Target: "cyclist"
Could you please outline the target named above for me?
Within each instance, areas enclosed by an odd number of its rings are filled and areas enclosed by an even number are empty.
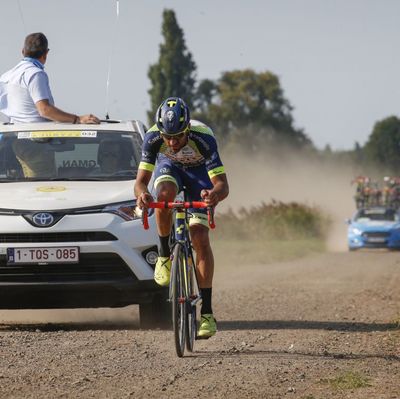
[[[171,97],[163,101],[156,112],[156,124],[148,130],[145,137],[142,150],[142,156],[134,189],[138,205],[141,209],[154,200],[148,190],[148,185],[155,169],[154,182],[158,201],[173,201],[185,185],[189,200],[198,200],[202,198],[209,206],[215,206],[228,195],[229,189],[226,174],[217,149],[217,144],[212,130],[207,126],[197,121],[191,120],[189,108],[181,98]],[[206,210],[190,210],[193,216],[190,220],[190,231],[192,242],[196,255],[197,275],[202,298],[201,318],[198,335],[203,338],[208,338],[216,334],[216,323],[211,306],[212,286],[214,267],[214,260],[209,238]],[[169,242],[169,237],[172,226],[172,211],[167,209],[156,209],[155,214],[160,243],[159,257],[155,266],[154,279],[160,285],[169,286],[171,264]]]

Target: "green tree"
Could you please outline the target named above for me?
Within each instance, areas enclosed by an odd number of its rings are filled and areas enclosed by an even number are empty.
[[[301,129],[297,129],[293,126],[292,107],[289,102],[284,96],[278,77],[269,71],[258,73],[250,69],[224,72],[218,81],[214,82],[207,80],[201,82],[197,90],[196,111],[195,116],[212,126],[225,141],[249,141],[249,135],[257,147],[268,141],[283,142],[301,146],[312,143]]]
[[[365,146],[365,153],[368,159],[394,171],[398,174],[400,167],[400,119],[395,116],[390,116],[376,123]]]
[[[183,31],[178,24],[175,14],[173,10],[163,10],[162,34],[165,41],[160,45],[160,49],[158,62],[150,66],[148,72],[148,76],[152,85],[149,91],[151,102],[151,108],[148,112],[148,117],[150,124],[154,120],[154,116],[158,106],[166,98],[172,96],[177,96],[183,98],[187,103],[190,108],[193,103],[196,66],[191,54],[186,47]]]
[[[353,158],[356,162],[361,163],[364,161],[364,152],[362,146],[358,143],[360,142],[356,141],[354,147],[353,154],[352,152]]]

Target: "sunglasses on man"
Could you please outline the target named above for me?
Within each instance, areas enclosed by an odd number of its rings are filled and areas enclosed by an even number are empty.
[[[160,132],[161,136],[167,140],[171,140],[173,139],[180,140],[187,135],[185,134],[187,133],[191,130],[190,129],[188,126],[185,130],[179,133],[172,135]]]

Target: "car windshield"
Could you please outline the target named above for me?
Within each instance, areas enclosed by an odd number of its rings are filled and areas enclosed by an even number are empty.
[[[371,209],[367,209],[365,210],[361,210],[357,215],[354,220],[358,222],[369,221],[398,221],[399,219],[398,215],[395,210],[391,209],[377,209],[373,210]]]
[[[141,139],[139,134],[135,132],[83,130],[65,131],[50,130],[52,131],[27,131],[0,133],[0,182],[15,182],[43,180],[130,180],[135,178],[140,157]]]

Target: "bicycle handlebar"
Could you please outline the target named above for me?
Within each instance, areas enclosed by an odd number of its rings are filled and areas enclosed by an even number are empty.
[[[148,205],[148,208],[158,208],[167,209],[182,208],[186,209],[190,208],[201,209],[207,209],[208,224],[211,229],[215,229],[214,212],[214,208],[207,205],[207,203],[200,201],[186,201],[184,202],[153,202]],[[144,229],[146,230],[149,228],[148,219],[148,209],[146,208],[142,210],[142,221]]]

